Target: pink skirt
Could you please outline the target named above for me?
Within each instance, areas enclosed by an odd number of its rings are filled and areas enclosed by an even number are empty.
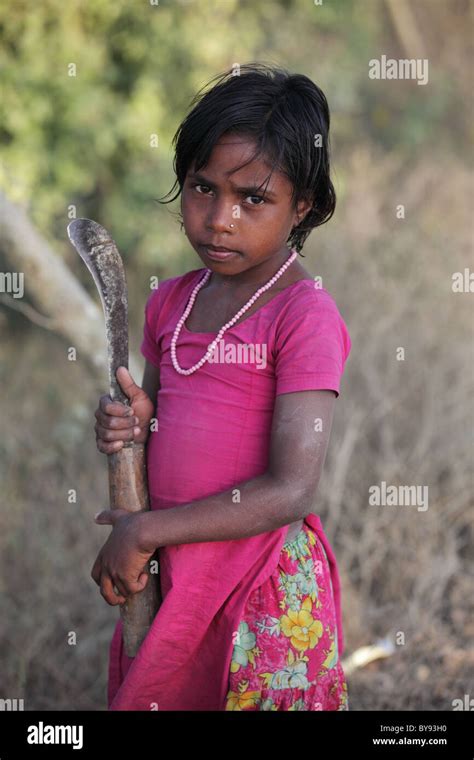
[[[297,537],[283,546],[278,564],[270,578],[250,594],[237,630],[233,634],[233,648],[225,710],[286,711],[348,710],[347,685],[338,652],[335,605],[328,561],[323,545],[311,527],[305,522]]]

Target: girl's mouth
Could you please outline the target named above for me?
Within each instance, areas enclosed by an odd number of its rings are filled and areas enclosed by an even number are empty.
[[[209,248],[203,246],[207,256],[213,260],[218,261],[225,261],[238,255],[238,252],[234,251],[222,250],[217,250]]]

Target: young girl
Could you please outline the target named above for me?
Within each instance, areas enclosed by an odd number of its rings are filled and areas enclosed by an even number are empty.
[[[347,687],[340,660],[344,648],[339,577],[336,561],[318,516],[313,511],[331,429],[334,406],[351,341],[333,297],[313,279],[297,258],[310,231],[332,217],[336,198],[329,174],[329,112],[324,94],[309,78],[260,64],[249,64],[221,75],[194,105],[175,135],[175,168],[181,196],[182,227],[204,266],[162,282],[146,301],[142,352],[147,362],[141,389],[123,367],[116,374],[130,401],[131,410],[103,395],[96,413],[97,448],[107,454],[118,450],[126,440],[146,442],[151,511],[144,513],[102,512],[95,521],[114,526],[91,572],[108,604],[120,604],[144,586],[144,564],[158,548],[162,604],[136,657],[128,658],[123,649],[121,620],[117,624],[110,647],[108,705],[111,710],[348,710]]]

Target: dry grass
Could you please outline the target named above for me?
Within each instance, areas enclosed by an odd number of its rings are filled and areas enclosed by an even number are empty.
[[[381,171],[378,157],[363,154],[353,157],[351,187],[347,195],[345,219],[350,221],[337,244],[325,250],[323,264],[342,299],[342,309],[350,327],[353,349],[348,365],[321,497],[323,523],[333,540],[342,567],[347,653],[387,635],[394,640],[403,631],[405,641],[391,658],[371,665],[348,679],[352,709],[452,709],[452,700],[470,692],[474,677],[472,566],[472,515],[473,327],[471,295],[451,292],[451,274],[468,266],[469,234],[468,208],[469,184],[467,171],[420,164],[407,173],[394,164]],[[430,506],[423,512],[412,506],[369,506],[369,487],[382,481],[395,485],[428,485]],[[408,221],[396,220],[393,208],[405,202]],[[405,347],[405,362],[396,361],[396,348]],[[371,219],[370,229],[356,220]]]

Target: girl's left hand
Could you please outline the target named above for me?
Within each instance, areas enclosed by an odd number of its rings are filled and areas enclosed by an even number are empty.
[[[143,590],[147,584],[148,576],[144,569],[147,562],[154,552],[145,549],[140,541],[141,512],[130,512],[120,509],[101,511],[95,518],[96,524],[104,524],[113,525],[113,530],[98,555],[91,573],[92,578],[100,587],[100,592],[109,605],[123,604],[128,597]]]

